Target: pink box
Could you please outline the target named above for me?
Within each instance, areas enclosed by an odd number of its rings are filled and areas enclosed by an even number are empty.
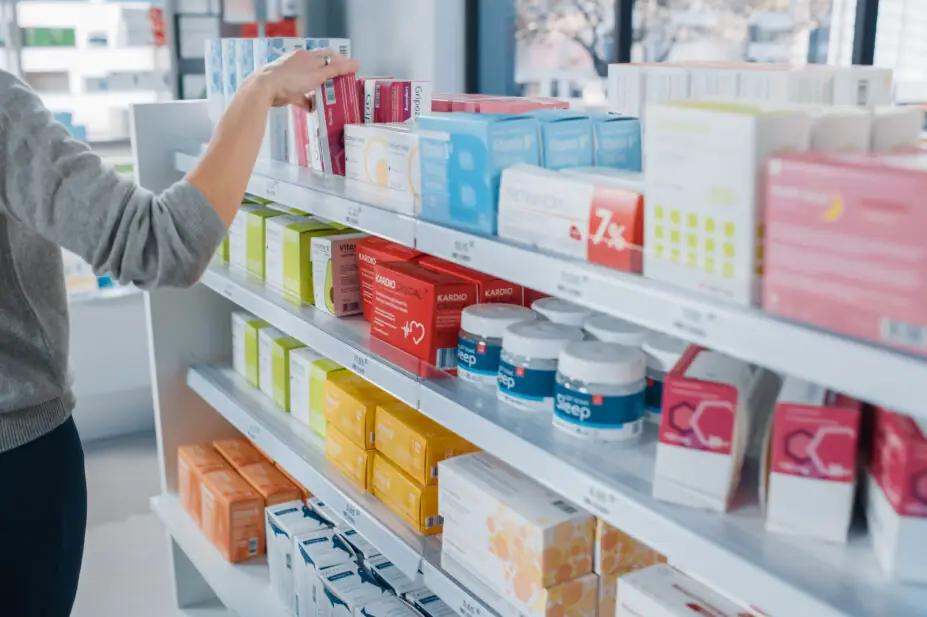
[[[358,92],[355,74],[348,74],[328,81],[319,87],[316,96],[316,112],[320,132],[318,145],[322,163],[322,170],[326,173],[344,176],[345,170],[344,127],[347,124],[357,124],[362,123],[360,103],[357,96]]]
[[[430,113],[432,109],[432,93],[433,87],[431,82],[418,80],[377,80],[374,121],[380,123],[400,123],[417,118],[424,113]]]
[[[927,258],[923,230],[927,228],[927,210],[921,202],[927,191],[927,154],[866,155],[805,153],[773,158],[768,164],[765,211],[765,267],[762,304],[769,313],[927,356]]]
[[[767,531],[836,542],[846,542],[851,521],[857,475],[856,471],[862,404],[857,400],[829,391],[825,388],[794,377],[787,377],[778,398],[771,427],[766,437],[761,478],[761,500],[764,504]]]
[[[684,505],[723,512],[727,510],[738,483],[752,427],[762,425],[778,393],[779,379],[775,374],[737,359],[693,345],[689,347],[664,380],[662,408],[653,492],[655,498]]]
[[[894,578],[908,582],[927,582],[927,568],[923,555],[923,547],[927,545],[927,435],[927,427],[906,416],[881,408],[877,408],[866,495],[866,509],[870,533],[876,554],[883,569]]]
[[[290,110],[293,128],[293,133],[292,137],[295,143],[295,151],[297,158],[296,162],[300,167],[309,168],[311,165],[311,137],[309,134],[309,124],[306,110],[297,106],[290,106]]]

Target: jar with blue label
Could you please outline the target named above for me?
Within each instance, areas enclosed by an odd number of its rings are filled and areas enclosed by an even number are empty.
[[[672,369],[682,356],[688,347],[688,343],[680,339],[666,334],[653,332],[647,339],[641,347],[647,358],[647,389],[645,397],[645,404],[648,420],[658,424],[661,420],[663,384],[666,373]]]
[[[457,371],[461,379],[484,386],[493,386],[497,384],[503,334],[508,327],[517,323],[537,320],[538,315],[530,309],[514,305],[489,303],[469,306],[463,310],[461,318],[461,329],[459,333]]]
[[[571,342],[584,340],[583,332],[577,328],[546,321],[537,321],[516,324],[508,327],[503,336],[503,345],[499,364],[497,396],[501,400],[519,409],[527,411],[553,411],[559,353]]]
[[[530,307],[544,318],[552,322],[575,327],[582,328],[587,318],[594,313],[588,308],[557,298],[551,297],[547,297],[536,300]]]
[[[619,344],[637,348],[639,349],[652,332],[646,328],[625,320],[610,315],[597,313],[590,316],[584,324],[584,329],[591,338],[599,341]]]
[[[645,420],[644,400],[646,385],[646,357],[641,350],[619,344],[596,341],[570,343],[560,354],[555,393],[554,426],[575,436],[598,441],[624,441],[638,439],[642,433]]]

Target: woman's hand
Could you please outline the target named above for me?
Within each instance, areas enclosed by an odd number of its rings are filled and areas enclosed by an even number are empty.
[[[312,51],[300,50],[287,54],[276,61],[263,67],[249,78],[260,84],[272,98],[272,106],[295,105],[308,108],[310,104],[308,94],[315,92],[316,88],[329,79],[357,71],[359,64],[356,60],[348,59],[330,49]],[[327,64],[326,58],[331,59]]]

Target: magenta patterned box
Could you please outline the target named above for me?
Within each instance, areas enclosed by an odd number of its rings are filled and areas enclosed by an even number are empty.
[[[316,112],[319,128],[319,147],[322,163],[322,169],[326,174],[345,175],[345,144],[344,127],[348,124],[363,124],[361,104],[358,95],[356,76],[352,73],[328,81],[321,85],[316,94]]]

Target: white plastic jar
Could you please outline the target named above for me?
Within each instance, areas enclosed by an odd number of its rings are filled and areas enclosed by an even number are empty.
[[[503,335],[507,327],[520,322],[537,320],[538,315],[530,309],[514,305],[489,303],[468,306],[462,311],[461,324],[458,341],[457,369],[459,378],[481,385],[496,386],[498,379],[498,373]]]
[[[554,426],[576,436],[599,441],[621,441],[638,439],[642,433],[645,420],[644,398],[646,386],[646,357],[640,349],[614,343],[595,341],[571,342],[559,355],[553,422]]]
[[[586,320],[593,312],[592,310],[558,298],[551,297],[547,297],[536,300],[532,305],[531,308],[549,321],[578,328],[582,328]]]
[[[499,399],[525,411],[553,411],[559,353],[571,342],[583,340],[584,334],[577,328],[546,321],[537,321],[516,324],[508,327],[503,335],[503,346],[500,358],[497,394]]]
[[[648,329],[631,322],[605,314],[594,314],[587,319],[584,325],[584,329],[593,339],[604,342],[615,343],[632,347],[639,348],[652,333]]]
[[[641,347],[647,358],[647,388],[645,396],[645,405],[648,420],[656,423],[660,423],[662,408],[663,383],[666,373],[672,369],[682,356],[688,347],[688,343],[680,339],[666,334],[653,332],[647,339]]]

